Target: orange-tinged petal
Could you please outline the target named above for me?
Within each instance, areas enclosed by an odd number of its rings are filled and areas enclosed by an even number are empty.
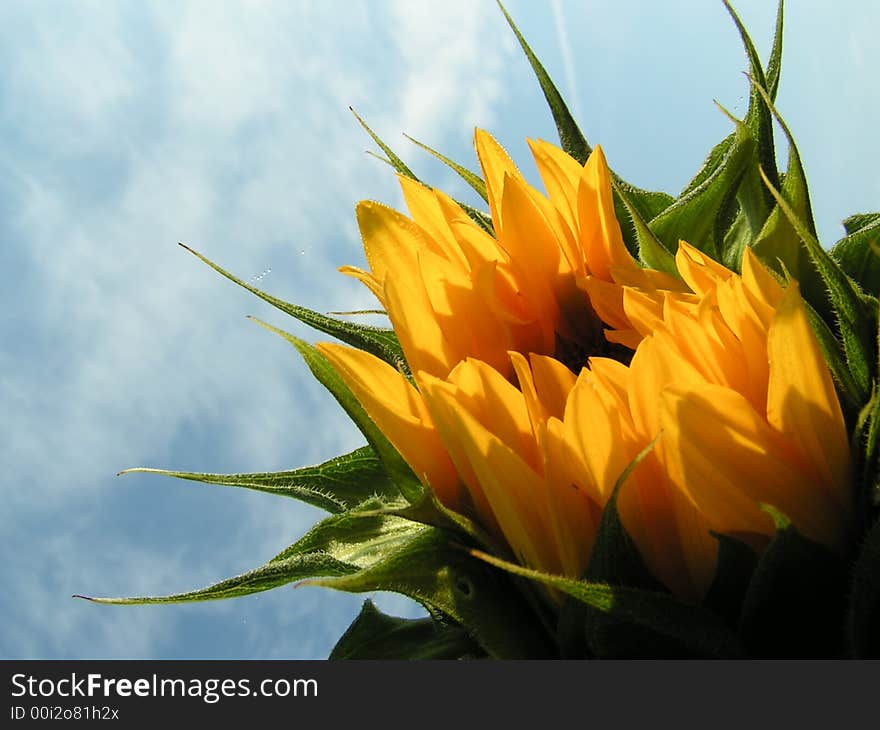
[[[769,504],[782,511],[806,536],[830,546],[838,546],[844,529],[840,507],[806,475],[793,467],[781,438],[741,394],[717,385],[705,385],[694,390],[672,386],[663,392],[660,418],[663,436],[659,448],[660,458],[668,472],[670,480],[698,506],[715,531],[723,533],[754,533],[772,535],[776,529],[769,516],[760,509],[760,504]]]
[[[573,232],[578,231],[577,194],[583,167],[573,158],[558,147],[545,141],[529,139],[528,143],[533,155],[537,168],[549,197]]]
[[[590,477],[591,488],[602,503],[610,496],[616,481],[633,457],[632,448],[621,436],[626,429],[623,421],[628,419],[628,414],[618,408],[619,401],[615,393],[605,388],[586,368],[581,373],[570,393],[565,408],[563,421],[567,440],[583,462]]]
[[[567,399],[577,379],[575,375],[564,365],[553,357],[539,355],[532,353],[529,358],[536,392],[549,417],[562,419]]]
[[[504,536],[518,558],[527,565],[557,574],[561,571],[561,564],[556,553],[554,536],[548,509],[544,480],[516,452],[489,430],[455,400],[442,391],[438,391],[437,395],[455,425],[454,434],[469,462],[490,505]]]
[[[341,266],[338,270],[345,275],[350,276],[362,282],[376,297],[383,308],[385,307],[384,294],[384,289],[382,283],[375,278],[372,274],[354,266]]]
[[[689,566],[694,561],[714,563],[714,552],[705,553],[706,545],[697,544],[700,554],[689,561],[685,554],[685,544],[683,537],[692,545],[693,526],[699,519],[682,495],[671,486],[653,450],[639,462],[622,485],[618,494],[617,505],[622,524],[635,543],[649,571],[677,595],[692,600],[700,600],[704,589],[697,584]],[[679,514],[684,516],[685,536],[679,524]]]
[[[366,257],[371,272],[377,281],[384,282],[389,274],[396,278],[403,278],[415,271],[415,262],[419,248],[436,249],[436,245],[424,230],[410,219],[390,207],[371,201],[361,201],[356,208],[357,218]]]
[[[623,241],[621,230],[614,211],[610,172],[601,147],[597,146],[590,155],[584,168],[578,190],[578,217],[581,245],[584,252],[589,273],[605,281],[612,281],[610,267],[636,268],[637,264],[629,253]]]
[[[398,177],[407,206],[413,219],[434,241],[447,259],[466,271],[469,267],[468,262],[454,236],[437,196],[433,190],[403,175]]]
[[[527,408],[521,392],[496,370],[483,362],[469,358],[458,364],[449,375],[449,382],[457,388],[456,397],[459,403],[481,423],[518,453],[536,470],[540,470],[540,459]]]
[[[390,277],[385,280],[385,295],[386,309],[394,327],[407,361],[412,371],[425,370],[441,377],[445,376],[457,361],[456,354],[441,329],[432,308],[421,277],[416,274],[412,274],[406,278]],[[420,269],[417,261],[414,273]]]
[[[845,423],[830,373],[808,321],[797,283],[792,282],[785,291],[769,330],[767,345],[770,371],[767,398],[767,421],[796,445],[802,456],[826,491],[849,514],[850,507],[849,484],[849,448]]]
[[[715,261],[710,257],[684,241],[679,241],[679,248],[675,258],[677,268],[683,279],[695,293],[702,296],[712,289],[716,284],[733,276],[733,272]]]
[[[418,478],[435,492],[441,501],[451,507],[457,506],[458,476],[434,427],[433,422],[420,394],[402,374],[380,359],[361,350],[331,343],[320,343],[316,346],[352,391],[370,417],[410,466]]]
[[[566,437],[563,423],[558,418],[551,418],[547,423],[545,438],[545,475],[551,524],[556,542],[556,550],[564,575],[580,579],[587,567],[601,516],[601,507],[595,496],[583,487],[585,474],[580,461],[574,453]]]
[[[510,157],[501,145],[486,131],[478,129],[475,132],[475,147],[481,167],[486,185],[489,204],[496,235],[500,237],[504,227],[501,201],[505,186],[504,180],[506,176],[525,184],[525,180]]]

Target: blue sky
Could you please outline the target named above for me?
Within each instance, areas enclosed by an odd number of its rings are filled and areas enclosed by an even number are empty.
[[[325,657],[364,599],[317,588],[283,589],[232,601],[179,606],[104,607],[70,599],[71,594],[142,595],[188,590],[255,567],[292,542],[320,517],[319,510],[265,495],[139,475],[115,478],[117,470],[138,465],[206,471],[264,471],[314,463],[360,445],[361,439],[286,343],[244,319],[249,313],[314,341],[320,338],[221,278],[175,244],[183,241],[283,299],[324,311],[374,306],[367,294],[335,268],[363,261],[352,208],[362,198],[402,203],[390,169],[363,153],[370,143],[347,109],[350,104],[411,163],[417,174],[460,196],[463,185],[401,137],[403,131],[473,166],[473,126],[492,130],[534,181],[524,137],[556,138],[539,91],[493,0],[172,3],[6,0],[0,7],[0,259],[5,275],[0,312],[0,453],[4,504],[0,514],[4,588],[0,601],[0,657],[61,658],[118,657]],[[721,2],[564,1],[511,0],[506,4],[568,98],[591,142],[602,144],[613,168],[639,186],[677,192],[730,126],[711,100],[743,114],[747,96],[744,55]],[[779,106],[800,143],[822,240],[829,245],[841,234],[840,218],[880,207],[877,136],[880,113],[873,29],[880,27],[880,7],[868,0],[789,3]],[[763,55],[769,50],[774,9],[768,0],[742,0],[737,4]],[[384,609],[415,616],[419,607],[397,596],[380,596]]]

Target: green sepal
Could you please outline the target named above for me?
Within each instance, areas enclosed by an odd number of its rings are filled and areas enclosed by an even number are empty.
[[[414,503],[420,501],[425,490],[408,465],[363,408],[357,399],[330,363],[315,347],[292,335],[252,317],[256,323],[282,337],[294,346],[303,358],[316,379],[326,387],[361,431],[380,460],[386,472],[407,501]]]
[[[729,627],[736,629],[741,612],[742,604],[758,562],[758,554],[752,546],[732,536],[712,532],[712,536],[718,541],[718,554],[714,579],[702,602],[702,606],[722,617]]]
[[[757,658],[836,658],[842,656],[844,649],[844,631],[848,578],[846,560],[825,547],[803,536],[786,517],[771,507],[764,507],[776,523],[776,533],[760,559],[745,595],[739,625],[739,633],[750,656]]]
[[[488,203],[488,195],[485,182],[480,176],[427,145],[404,133],[404,136],[413,143],[433,156],[442,162],[459,175],[484,201]]]
[[[772,122],[772,114],[766,100],[753,86],[750,93],[750,100],[744,123],[749,129],[755,142],[758,162],[775,186],[779,186],[779,177],[776,165],[775,149]],[[767,88],[768,84],[765,73],[755,46],[745,27],[728,0],[723,0],[724,4],[735,24],[749,60],[750,74],[761,88]],[[783,7],[780,1],[778,8],[776,30],[771,58],[775,62],[776,76],[775,86],[778,86],[779,68],[781,64],[782,36],[782,19]],[[768,197],[767,204],[772,202]]]
[[[635,239],[635,253],[644,265],[657,270],[663,271],[675,277],[680,278],[675,262],[674,253],[677,248],[669,250],[657,237],[651,230],[630,193],[618,182],[612,178],[612,186],[615,197],[615,201],[619,200],[625,209],[625,218],[618,213],[618,220],[630,220]]]
[[[461,627],[451,622],[444,622],[433,617],[409,619],[387,615],[377,608],[368,598],[364,603],[359,614],[335,645],[328,658],[355,660],[446,659],[479,658],[486,655]]]
[[[376,496],[389,500],[400,497],[400,491],[390,479],[372,448],[366,446],[316,465],[278,472],[226,474],[187,472],[141,467],[132,468],[121,471],[119,475],[134,473],[149,473],[215,485],[238,487],[296,499],[333,513],[340,513]]]
[[[349,575],[311,580],[306,583],[350,592],[393,591],[406,595],[422,604],[429,612],[443,614],[464,627],[490,657],[504,659],[549,658],[554,654],[550,636],[541,629],[542,623],[506,576],[473,559],[455,540],[454,534],[444,530],[419,525],[421,531],[404,548],[386,552],[383,558],[369,568]]]
[[[880,520],[877,520],[863,542],[853,571],[850,603],[848,613],[848,630],[849,652],[853,658],[868,659],[880,659]]]
[[[373,140],[387,156],[389,164],[399,173],[417,182],[421,182],[407,165],[403,161],[367,124],[357,113],[351,105],[349,109],[363,128]]]
[[[733,142],[726,151],[722,160],[702,182],[677,200],[648,223],[650,230],[669,252],[677,251],[679,240],[685,240],[717,261],[721,259],[720,250],[723,241],[719,239],[719,219],[724,219],[730,203],[747,168],[754,161],[755,141],[750,130],[745,124],[731,116],[736,125]]]
[[[232,598],[269,590],[292,582],[318,576],[341,576],[356,572],[369,566],[388,552],[397,549],[427,528],[400,518],[386,515],[362,515],[356,510],[325,518],[298,541],[258,568],[199,590],[156,597],[114,598],[88,598],[93,601],[106,604],[136,604],[181,603]],[[378,506],[377,502],[364,507],[372,509]]]
[[[399,174],[427,187],[412,171],[366,123],[350,106],[352,112],[358,121],[371,137],[387,156],[387,159],[368,150],[368,154],[389,165]],[[460,201],[454,201],[465,211],[467,215],[487,233],[494,236],[494,230],[491,218],[487,214]]]
[[[846,236],[833,245],[830,254],[840,265],[842,269],[860,285],[863,290],[876,296],[880,295],[880,243],[880,214],[866,214],[868,215],[853,216],[844,221],[847,232]]]
[[[767,217],[762,228],[751,244],[754,251],[768,267],[780,274],[791,274],[799,283],[805,299],[828,321],[830,317],[828,296],[816,264],[802,241],[797,229],[777,202]],[[816,231],[806,176],[796,143],[790,129],[776,108],[767,90],[760,86],[756,80],[749,77],[754,90],[759,94],[781,127],[788,143],[789,149],[787,168],[778,191],[807,232],[815,238]]]
[[[475,556],[501,569],[543,584],[575,599],[591,610],[585,613],[590,623],[585,632],[591,653],[599,658],[674,657],[737,658],[743,655],[738,639],[714,613],[678,600],[669,594],[571,579],[523,567],[477,551],[472,551]]]
[[[880,213],[864,213],[862,214],[853,214],[844,219],[842,223],[847,234],[852,234],[863,229],[871,226],[876,223],[880,222]]]
[[[395,367],[406,367],[406,362],[396,335],[392,329],[353,324],[286,302],[270,295],[233,275],[199,253],[181,242],[180,245],[223,276],[249,291],[278,309],[319,331],[326,333],[348,344],[371,353]]]

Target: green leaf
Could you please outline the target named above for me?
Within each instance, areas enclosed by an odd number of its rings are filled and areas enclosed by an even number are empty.
[[[712,148],[697,173],[682,191],[679,197],[684,197],[702,184],[710,177],[714,174],[727,157],[736,140],[736,133],[731,133]]]
[[[272,589],[296,581],[317,576],[343,576],[368,567],[385,556],[387,552],[399,549],[427,528],[412,522],[388,515],[363,515],[355,511],[329,516],[312,528],[306,535],[259,568],[196,591],[157,597],[117,598],[89,598],[95,602],[109,604],[135,604],[178,603],[232,598]]]
[[[441,622],[434,618],[408,619],[391,616],[381,611],[367,598],[359,614],[337,643],[330,654],[329,659],[385,659],[389,660],[412,659],[447,659],[474,658],[486,655],[462,628],[454,624]]]
[[[790,272],[799,282],[805,298],[827,319],[829,314],[827,295],[818,271],[798,232],[777,203],[767,218],[761,230],[751,244],[755,252],[763,262],[778,273]],[[810,234],[815,237],[816,233],[807,181],[797,146],[790,130],[775,107],[767,91],[750,78],[752,84],[782,128],[789,145],[789,155],[787,169],[779,191],[791,209]]]
[[[419,183],[420,181],[408,166],[393,151],[366,123],[350,105],[350,110],[360,124],[373,140],[387,156],[387,162],[399,173]]]
[[[779,178],[776,163],[771,111],[763,98],[753,85],[751,90],[749,107],[744,122],[749,129],[756,144],[758,162],[775,186],[779,186]],[[738,30],[749,60],[750,74],[761,88],[767,88],[767,81],[761,61],[753,42],[743,24],[728,0],[723,1]],[[778,84],[778,67],[781,62],[781,18],[782,8],[780,4],[777,20],[777,36],[774,42],[774,51],[778,54],[776,75]]]
[[[390,166],[398,173],[420,184],[425,185],[403,162],[391,149],[385,142],[381,140],[357,113],[350,107],[351,111],[370,136],[388,157],[384,158],[370,151],[368,153]],[[495,235],[491,219],[487,214],[460,201],[454,201],[485,231],[491,235]],[[429,151],[433,151],[426,147]]]
[[[412,503],[421,500],[424,489],[408,465],[368,415],[352,392],[332,366],[316,348],[294,336],[252,317],[254,321],[266,329],[279,335],[292,344],[299,352],[315,377],[329,390],[363,434],[379,458],[386,472],[405,498]]]
[[[777,523],[777,533],[761,557],[745,595],[740,622],[740,635],[750,655],[756,658],[832,658],[840,656],[843,650],[845,609],[848,586],[846,563],[840,556],[801,535],[785,517],[771,508],[766,507]]]
[[[668,594],[578,580],[552,575],[504,561],[479,551],[471,551],[474,555],[490,564],[514,574],[542,583],[574,598],[593,610],[590,614],[596,624],[591,628],[601,627],[603,618],[610,618],[614,627],[624,623],[628,624],[629,637],[623,632],[615,634],[620,645],[591,646],[599,657],[637,656],[659,658],[653,649],[664,647],[664,655],[736,658],[742,655],[741,649],[736,638],[715,615],[698,607],[681,602]]]
[[[635,232],[637,253],[640,260],[648,267],[668,273],[678,278],[680,277],[675,263],[674,254],[653,233],[628,192],[612,179],[612,185],[616,198],[622,202],[623,206]],[[619,217],[620,221],[625,219]]]
[[[324,576],[341,575],[358,569],[339,562],[331,556],[323,554],[294,555],[287,560],[270,563],[238,576],[221,581],[206,588],[190,592],[159,596],[109,598],[74,595],[96,603],[111,605],[128,605],[184,603],[234,598],[272,589],[303,578],[319,575]]]
[[[348,454],[333,458],[321,464],[287,471],[264,473],[221,474],[186,472],[139,467],[123,470],[119,475],[138,472],[156,474],[204,483],[244,488],[294,498],[333,513],[338,513],[352,508],[374,496],[392,499],[401,496],[398,488],[392,483],[373,450],[369,447],[362,447]]]
[[[863,290],[876,296],[880,294],[880,232],[880,213],[861,216],[854,216],[844,221],[848,235],[835,243],[831,250],[831,255],[840,265],[842,269],[860,285]]]
[[[390,329],[354,324],[336,319],[278,299],[243,281],[184,244],[178,244],[223,276],[249,291],[275,307],[317,330],[324,332],[348,344],[371,353],[396,367],[405,366],[405,360],[395,333]]]
[[[779,0],[777,14],[774,38],[770,56],[766,70],[766,81],[767,87],[771,100],[775,101],[778,90],[781,68],[783,36],[783,28],[784,4],[783,0]]]
[[[480,176],[452,160],[436,150],[404,133],[406,138],[445,164],[458,174],[484,201],[488,202],[488,197],[485,183]]]
[[[514,33],[538,80],[556,124],[562,149],[583,165],[586,161],[592,150],[567,107],[563,98],[547,72],[528,44],[504,6],[498,0],[498,4],[509,26]]]
[[[714,579],[702,603],[704,607],[722,617],[728,626],[735,628],[740,617],[742,604],[758,562],[758,555],[752,546],[732,536],[712,533],[713,537],[719,541],[718,559]]]
[[[453,542],[454,534],[436,528],[426,527],[404,547],[389,554],[369,568],[350,575],[312,580],[307,583],[352,592],[388,590],[404,594],[419,602],[431,612],[444,614],[461,625],[490,656],[501,659],[546,658],[553,655],[551,642],[539,619],[506,576],[473,559],[466,551]]]
[[[731,117],[736,124],[734,140],[727,149],[722,160],[703,180],[648,223],[649,228],[667,251],[673,252],[677,250],[679,240],[685,240],[716,260],[720,260],[720,243],[717,229],[719,218],[726,210],[726,205],[735,193],[744,173],[753,160],[755,145],[754,138],[746,125]]]
[[[869,659],[880,659],[880,521],[876,521],[863,543],[853,571],[851,596],[848,614],[848,628],[850,653],[854,658]]]
[[[846,218],[843,222],[844,228],[847,234],[852,234],[867,227],[873,226],[874,223],[880,222],[880,213],[867,213],[863,214],[854,214]]]

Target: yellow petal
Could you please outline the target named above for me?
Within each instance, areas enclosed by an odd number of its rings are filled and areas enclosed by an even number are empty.
[[[724,281],[735,275],[730,270],[718,263],[702,252],[684,241],[679,241],[679,248],[675,258],[677,268],[683,279],[697,295],[703,296],[719,282]]]
[[[469,265],[450,227],[444,211],[434,191],[410,178],[400,175],[399,180],[407,206],[413,219],[435,242],[448,260],[459,266],[463,270],[467,272]]]
[[[316,346],[352,391],[366,412],[414,471],[417,477],[434,491],[442,502],[453,508],[457,505],[458,477],[435,428],[433,422],[420,394],[402,374],[380,359],[361,350],[331,343],[320,343]]]
[[[767,345],[770,368],[767,401],[767,421],[795,444],[804,460],[828,493],[848,515],[850,508],[850,457],[845,423],[830,373],[808,321],[797,283],[793,281],[784,293],[770,328]]]
[[[759,508],[761,503],[772,505],[786,514],[805,535],[832,547],[838,546],[842,533],[841,511],[821,486],[798,469],[790,459],[784,442],[740,394],[717,385],[705,385],[694,390],[672,386],[663,393],[660,418],[663,435],[659,453],[671,481],[694,502],[716,531],[724,533],[752,533],[772,535],[775,529],[771,519]]]
[[[589,273],[605,281],[612,281],[610,267],[635,268],[637,265],[626,248],[614,210],[610,171],[601,148],[597,146],[590,155],[584,168],[578,190],[578,219],[582,248],[584,252]]]
[[[583,167],[573,158],[558,147],[543,140],[528,140],[537,168],[550,198],[572,231],[577,231],[577,194]]]
[[[490,505],[505,538],[519,559],[529,566],[558,574],[561,570],[561,564],[556,553],[553,531],[548,510],[544,480],[512,449],[487,429],[455,400],[443,391],[437,391],[437,397],[454,427],[450,436],[458,441]]]
[[[519,181],[524,184],[524,179],[510,157],[500,144],[487,132],[478,128],[475,132],[475,147],[481,167],[486,185],[490,211],[495,230],[496,236],[501,236],[504,228],[501,203],[505,185],[504,180],[506,176]]]

